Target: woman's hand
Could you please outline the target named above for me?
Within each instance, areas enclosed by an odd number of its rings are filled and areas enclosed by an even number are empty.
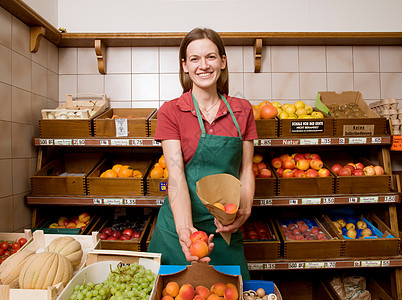
[[[190,237],[192,233],[196,232],[198,230],[197,229],[193,227],[191,228],[181,228],[177,230],[179,237],[179,241],[187,261],[192,262],[190,261],[209,262],[211,259],[207,256],[206,256],[200,259],[200,258],[196,256],[192,256],[190,252],[191,241]],[[208,243],[209,252],[210,254],[213,249],[214,245],[212,242],[214,236],[212,233],[208,238]]]
[[[251,213],[252,212],[245,209],[240,208],[237,213],[235,219],[231,224],[224,226],[220,221],[215,218],[214,222],[217,227],[216,233],[235,233],[246,221],[249,217]]]

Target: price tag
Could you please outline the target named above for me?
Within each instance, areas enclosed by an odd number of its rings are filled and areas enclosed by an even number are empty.
[[[127,205],[136,205],[136,199],[124,199],[124,204]]]
[[[358,198],[356,197],[350,197],[349,199],[349,203],[357,203],[358,202]]]
[[[395,136],[392,136],[392,141],[391,150],[396,151],[402,151],[402,135],[397,136],[393,135]]]
[[[345,144],[345,138],[339,138],[339,144]]]
[[[106,205],[123,205],[124,203],[123,199],[114,199],[111,198],[107,199],[103,199],[103,203]]]
[[[54,144],[53,139],[40,139],[39,142],[40,145],[52,145]]]
[[[85,145],[85,139],[73,139],[73,145],[81,146]]]
[[[389,267],[390,265],[390,260],[384,260],[382,261],[381,262],[381,266],[384,267]]]
[[[143,144],[143,140],[141,139],[133,139],[132,141],[132,145],[135,146],[142,146]]]
[[[325,268],[336,268],[336,262],[325,262]]]
[[[301,140],[283,140],[282,143],[284,145],[288,145],[286,146],[291,145],[299,145],[300,141]]]
[[[272,204],[272,199],[260,199],[260,206],[271,206]]]
[[[118,146],[129,146],[129,144],[130,144],[128,139],[112,139],[110,140],[111,144],[111,145]]]
[[[396,201],[396,197],[394,196],[385,196],[384,201],[385,202],[395,202]]]
[[[378,197],[360,197],[360,203],[377,203],[378,201]]]
[[[162,205],[164,203],[164,199],[157,199],[156,201],[156,205]]]
[[[381,265],[381,261],[361,261],[361,267],[380,267]]]
[[[322,146],[323,145],[327,145],[331,144],[331,138],[322,138],[321,141]]]
[[[312,205],[315,204],[321,204],[321,198],[302,198],[301,201],[302,199],[302,204]]]
[[[254,141],[254,146],[259,146],[259,141],[260,140],[256,139]]]
[[[325,263],[323,262],[306,262],[305,264],[305,268],[308,269],[314,269],[321,268],[325,268]]]
[[[152,143],[153,146],[161,146],[161,142],[153,140]]]
[[[318,145],[319,143],[319,139],[300,139],[300,145]]]
[[[72,145],[72,140],[70,139],[54,139],[54,145],[56,145],[67,146]]]
[[[263,146],[271,146],[271,139],[261,139],[260,141],[260,145]]]
[[[261,263],[248,263],[248,269],[251,270],[263,270],[263,264]]]
[[[300,262],[296,262],[294,263],[288,263],[288,269],[303,269],[304,267],[304,263]]]
[[[323,198],[323,204],[333,204],[335,203],[335,199],[334,197],[330,197],[328,198]]]
[[[298,205],[298,199],[289,199],[289,205]]]
[[[353,265],[354,263],[354,267],[360,267],[361,266],[361,262],[359,261],[354,261]]]
[[[116,137],[127,137],[128,135],[128,130],[127,119],[123,118],[118,118],[116,119],[115,120],[115,133]]]
[[[96,198],[97,199],[93,199],[93,204],[98,205],[104,204],[103,203],[102,199]]]
[[[263,269],[266,270],[271,270],[276,269],[276,267],[275,263],[263,263]]]
[[[349,144],[366,144],[367,142],[367,138],[349,138]]]
[[[109,144],[109,140],[100,140],[100,145],[104,146],[108,146]]]
[[[380,137],[375,137],[371,138],[372,145],[373,144],[381,143],[382,142],[382,138]]]

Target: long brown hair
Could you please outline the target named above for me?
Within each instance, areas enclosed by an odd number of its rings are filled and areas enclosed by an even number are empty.
[[[192,81],[187,73],[185,73],[182,65],[182,61],[186,61],[186,51],[189,44],[193,41],[206,38],[210,40],[217,46],[219,53],[220,58],[226,56],[225,47],[223,41],[217,32],[211,29],[207,28],[195,28],[186,35],[182,41],[180,46],[179,55],[179,59],[180,71],[179,75],[181,84],[183,89],[183,94],[193,88],[192,87],[193,82]],[[228,94],[229,92],[228,64],[226,63],[225,69],[221,70],[221,74],[217,82],[217,91],[222,94]]]

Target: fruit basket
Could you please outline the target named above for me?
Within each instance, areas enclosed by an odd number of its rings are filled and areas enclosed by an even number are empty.
[[[39,122],[40,133],[40,137],[62,138],[75,137],[88,137],[93,135],[92,120],[103,112],[110,106],[105,94],[83,94],[71,95],[66,95],[66,103],[61,105],[55,109],[46,109],[42,110],[42,118]],[[87,100],[73,100],[73,98],[77,99],[79,98]]]
[[[107,111],[94,119],[94,136],[99,137],[147,137],[149,134],[149,118],[155,114],[156,110],[155,108],[115,108]]]

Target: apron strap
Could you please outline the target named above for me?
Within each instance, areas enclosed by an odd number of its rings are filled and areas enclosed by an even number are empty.
[[[194,93],[191,93],[194,106],[196,110],[197,116],[201,131],[201,137],[205,137],[206,136],[206,132],[201,115],[200,109],[199,108],[198,103],[195,98],[193,94]],[[240,129],[237,121],[231,108],[226,99],[222,94],[218,93],[220,97],[224,102],[227,107],[236,127],[238,131],[239,137],[242,138]]]

